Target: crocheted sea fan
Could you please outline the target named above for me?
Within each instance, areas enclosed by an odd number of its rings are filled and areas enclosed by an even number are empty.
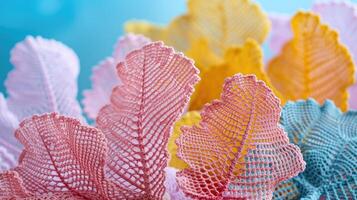
[[[261,44],[269,33],[270,25],[267,16],[263,12],[258,5],[249,0],[190,0],[188,3],[188,12],[185,14],[176,18],[165,28],[159,28],[146,23],[128,22],[125,28],[127,32],[141,33],[153,39],[163,40],[166,44],[170,45],[181,51],[185,51],[189,49],[193,43],[202,38],[207,39],[211,51],[222,57],[225,49],[233,45],[242,45],[248,37],[256,40]]]
[[[139,35],[129,34],[118,39],[112,57],[108,57],[97,66],[93,70],[93,74],[91,78],[92,82],[92,89],[83,91],[84,100],[83,100],[84,110],[91,119],[95,119],[99,111],[102,107],[110,102],[110,95],[114,87],[122,83],[121,82],[116,74],[116,66],[119,62],[123,61],[126,55],[133,50],[138,49],[151,41],[143,36]]]
[[[21,120],[34,114],[40,114],[48,112],[57,112],[65,115],[72,116],[78,119],[82,119],[81,109],[76,99],[77,91],[77,78],[79,71],[79,64],[78,59],[73,51],[61,43],[54,40],[49,40],[38,37],[34,38],[30,36],[23,41],[17,44],[11,53],[11,61],[14,65],[15,69],[9,73],[8,77],[5,83],[9,95],[8,102],[9,109]]]
[[[315,101],[311,99],[306,101],[298,101],[295,103],[291,102],[287,103],[282,112],[281,122],[291,141],[299,146],[306,162],[306,169],[303,173],[281,185],[279,185],[275,194],[276,199],[291,199],[293,195],[297,198],[316,199],[357,199],[357,193],[357,111],[350,111],[343,113],[330,101],[326,101],[322,107]],[[285,189],[289,186],[290,190]]]
[[[119,77],[124,83],[113,90],[110,104],[101,109],[96,120],[97,125],[104,133],[108,140],[109,149],[106,170],[107,177],[115,183],[118,187],[122,188],[123,194],[119,194],[114,198],[121,199],[161,199],[165,191],[164,184],[165,174],[164,169],[167,164],[167,142],[174,123],[183,111],[193,90],[193,86],[198,80],[198,71],[194,66],[192,61],[177,53],[171,48],[166,47],[160,42],[148,44],[139,50],[131,52],[124,61],[118,64],[117,68]]]
[[[60,199],[68,198],[81,199],[102,199],[107,198],[108,185],[104,178],[104,163],[106,156],[106,142],[104,134],[97,129],[81,125],[79,121],[74,119],[62,116],[53,113],[39,116],[34,116],[25,120],[20,124],[20,128],[16,130],[16,136],[25,148],[20,159],[19,165],[11,171],[0,174],[0,198],[14,198],[25,197],[43,199],[49,199],[53,198]]]
[[[261,80],[262,80],[270,86],[270,82],[263,68],[263,58],[262,51],[257,42],[253,40],[248,39],[242,47],[233,47],[226,50],[225,56],[223,62],[203,71],[201,75],[202,79],[198,84],[194,93],[192,96],[189,109],[192,110],[200,110],[207,103],[215,99],[219,98],[222,90],[218,85],[222,85],[226,77],[230,77],[237,73],[248,74],[254,74]]]
[[[177,173],[177,180],[184,193],[196,199],[220,199],[227,198],[262,199],[270,199],[277,183],[292,177],[304,170],[304,163],[300,151],[296,146],[288,143],[288,139],[284,132],[278,125],[280,112],[279,101],[262,81],[257,81],[255,76],[244,76],[239,74],[226,80],[221,98],[204,107],[201,113],[202,119],[199,126],[187,127],[182,128],[182,133],[177,141],[178,147],[178,156],[191,166]]]
[[[348,97],[347,88],[354,83],[354,65],[351,57],[347,50],[339,41],[338,34],[327,26],[321,23],[318,16],[311,13],[298,12],[292,19],[291,23],[294,34],[293,39],[286,43],[279,55],[270,61],[267,69],[269,77],[276,89],[288,100],[306,99],[311,96],[321,103],[327,99],[333,100],[342,110],[346,110],[348,106],[347,101]]]
[[[186,197],[182,191],[180,189],[177,183],[176,178],[177,169],[169,167],[168,166],[165,170],[166,172],[166,176],[165,183],[166,193],[169,194],[170,198],[170,200],[190,200],[191,198]]]
[[[21,153],[21,148],[22,150],[21,144],[17,141],[16,140],[14,136],[14,131],[17,127],[18,126],[18,122],[17,118],[9,109],[7,105],[6,99],[4,98],[3,94],[0,93],[0,170],[8,169],[13,166],[14,166],[15,162],[15,157]]]

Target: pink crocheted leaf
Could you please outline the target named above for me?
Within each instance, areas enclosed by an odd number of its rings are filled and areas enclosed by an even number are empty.
[[[292,32],[290,26],[290,16],[281,14],[270,14],[269,16],[272,26],[269,42],[269,46],[273,54],[275,54],[279,53],[281,49],[286,42],[292,38]]]
[[[22,146],[16,139],[14,135],[14,132],[17,127],[19,122],[18,121],[16,117],[9,109],[7,105],[6,99],[4,98],[3,94],[0,93],[0,144],[3,148],[7,149],[6,154],[12,154],[12,155],[17,157],[21,152]],[[1,157],[0,161],[4,159],[5,159],[5,157]],[[4,155],[4,151],[2,151],[2,155]],[[0,169],[5,169],[1,167],[0,167]],[[1,166],[2,162],[0,162]]]
[[[8,76],[5,84],[9,94],[8,105],[10,110],[21,120],[34,114],[40,114],[50,112],[56,112],[82,119],[80,106],[76,99],[77,91],[78,60],[73,51],[61,43],[53,40],[49,40],[38,37],[34,38],[30,36],[23,41],[17,44],[11,53],[11,61],[15,68]]]
[[[21,143],[24,144],[25,149],[21,156],[19,165],[14,169],[19,175],[23,182],[24,188],[32,194],[41,195],[46,195],[58,193],[68,195],[67,193],[73,195],[91,199],[104,198],[106,195],[106,184],[104,180],[104,165],[106,154],[106,142],[104,134],[97,129],[81,125],[79,121],[74,119],[62,116],[53,113],[39,116],[35,116],[22,122],[17,130],[15,134]]]
[[[120,38],[115,46],[115,50],[112,57],[106,59],[93,69],[93,74],[91,78],[92,82],[92,89],[84,91],[83,95],[84,95],[83,103],[84,107],[84,111],[88,114],[89,118],[94,119],[96,118],[99,111],[102,107],[110,102],[110,95],[113,88],[121,83],[117,75],[116,68],[117,63],[123,61],[125,57],[130,51],[141,48],[141,47],[150,42],[151,41],[143,36],[138,35],[129,34],[125,36]]]
[[[165,175],[164,168],[166,167],[168,154],[166,148],[168,140],[173,124],[179,117],[188,101],[193,90],[193,86],[198,80],[198,71],[194,66],[192,62],[181,54],[175,53],[173,49],[165,46],[160,42],[148,44],[139,50],[134,51],[127,55],[125,61],[118,64],[117,68],[119,77],[124,84],[115,88],[112,93],[110,104],[102,108],[99,113],[96,121],[98,126],[104,133],[108,139],[109,151],[109,155],[106,164],[106,175],[111,180],[119,187],[125,187],[124,196],[116,196],[117,199],[161,199],[165,192],[164,183]]]
[[[226,80],[220,100],[215,100],[210,105],[206,105],[201,112],[202,120],[198,126],[188,127],[183,127],[181,136],[176,141],[178,145],[178,156],[191,166],[177,173],[177,181],[184,193],[195,199],[214,199],[231,198],[254,199],[271,199],[275,187],[279,182],[295,176],[300,172],[304,170],[305,164],[299,149],[294,144],[289,144],[287,136],[278,124],[280,113],[279,101],[263,81],[257,81],[255,76],[244,76],[240,74]]]
[[[7,172],[0,173],[0,199],[16,199],[23,198],[28,196],[28,192],[24,189],[23,184],[20,178],[19,177],[17,172],[11,171],[5,171]]]

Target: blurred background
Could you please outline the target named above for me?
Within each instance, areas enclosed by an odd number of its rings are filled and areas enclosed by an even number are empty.
[[[90,79],[91,73],[91,68],[103,59],[111,54],[114,44],[119,36],[123,35],[123,25],[127,20],[136,19],[142,19],[164,25],[168,23],[174,17],[185,12],[186,8],[186,0],[96,0],[0,0],[0,92],[6,93],[3,84],[7,74],[12,67],[9,61],[9,53],[12,47],[18,42],[24,39],[26,35],[40,35],[46,38],[53,38],[62,42],[74,49],[80,59],[81,65],[81,72],[78,79],[79,89],[78,99],[82,99],[82,90],[91,87]],[[259,3],[266,12],[288,13],[292,14],[299,9],[309,9],[314,1],[310,0],[290,1],[282,0],[254,0]]]

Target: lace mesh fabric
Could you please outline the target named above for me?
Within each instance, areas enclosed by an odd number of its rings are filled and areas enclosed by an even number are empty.
[[[14,197],[22,195],[31,199],[50,199],[51,197],[60,199],[65,198],[92,199],[105,199],[109,190],[108,184],[104,179],[104,163],[106,156],[106,143],[105,136],[97,129],[81,125],[79,121],[71,118],[65,117],[53,113],[39,116],[34,116],[22,122],[16,132],[16,136],[25,148],[20,158],[19,165],[11,171],[1,174],[0,180],[3,184],[3,187],[18,191],[18,182],[22,182],[22,190],[25,193],[13,192]],[[7,179],[9,173],[14,176]],[[14,179],[17,173],[19,178]],[[4,197],[1,192],[0,197]]]
[[[299,146],[306,162],[306,170],[298,176],[278,186],[274,195],[275,199],[292,199],[291,197],[310,199],[357,199],[357,158],[357,111],[350,111],[343,113],[330,101],[326,101],[322,107],[315,100],[310,99],[306,101],[298,101],[294,103],[290,102],[284,108],[282,113],[281,122],[291,141]],[[289,191],[286,186],[291,188]]]
[[[262,81],[257,81],[255,76],[244,76],[239,74],[226,80],[220,100],[215,100],[210,104],[205,106],[201,112],[202,120],[199,125],[191,128],[186,127],[182,128],[182,134],[176,142],[178,146],[178,156],[191,166],[177,173],[177,182],[185,194],[196,199],[229,199],[233,198],[252,199],[270,199],[277,183],[295,176],[304,169],[304,163],[299,149],[294,145],[288,143],[288,139],[284,132],[278,125],[280,112],[279,101]]]
[[[140,48],[146,44],[150,43],[150,40],[140,35],[128,34],[124,36],[119,38],[115,46],[112,56],[107,58],[103,61],[102,61],[93,69],[93,73],[91,77],[92,85],[92,89],[86,90],[83,93],[84,98],[82,102],[84,106],[84,110],[91,119],[96,119],[98,113],[101,108],[110,102],[110,96],[113,88],[121,83],[117,75],[116,70],[116,65],[120,62],[124,60],[126,55],[132,51]]]
[[[114,197],[118,199],[161,199],[165,191],[164,183],[165,175],[164,169],[168,162],[167,142],[174,123],[183,111],[193,90],[193,86],[198,80],[198,71],[193,65],[192,61],[177,53],[171,48],[165,46],[160,42],[145,45],[142,49],[131,52],[124,61],[118,64],[117,68],[119,76],[123,84],[114,89],[111,96],[111,103],[100,110],[96,123],[98,128],[102,130],[108,139],[109,150],[106,168],[106,174],[108,178],[121,188],[122,193]]]

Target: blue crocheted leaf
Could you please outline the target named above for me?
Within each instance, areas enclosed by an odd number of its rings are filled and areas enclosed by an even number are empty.
[[[290,141],[298,145],[302,152],[306,164],[306,170],[298,176],[282,183],[277,187],[273,199],[357,199],[357,111],[351,111],[343,113],[335,106],[333,102],[327,101],[321,106],[314,100],[310,99],[305,101],[290,102],[286,104],[283,110],[281,118],[281,123],[288,134]]]

